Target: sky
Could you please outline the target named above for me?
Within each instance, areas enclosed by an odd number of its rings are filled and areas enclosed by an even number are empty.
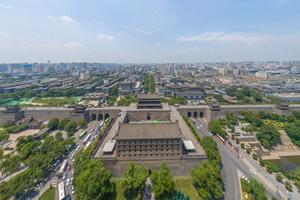
[[[300,0],[158,0],[37,0],[0,0],[0,63],[27,62],[84,62],[135,63],[221,62],[288,60],[300,60]]]

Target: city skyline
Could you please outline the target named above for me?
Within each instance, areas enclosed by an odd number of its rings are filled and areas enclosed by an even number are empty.
[[[199,1],[182,2],[176,1],[133,1],[126,3],[119,1],[91,1],[87,2],[73,1],[42,1],[30,0],[25,2],[15,1],[0,1],[0,19],[2,26],[0,30],[0,63],[27,62],[45,62],[49,60],[53,62],[84,62],[139,63],[226,62],[280,60],[299,60],[297,53],[300,49],[298,43],[300,42],[299,23],[300,15],[297,10],[300,3],[294,0],[278,0],[243,2],[231,0],[225,1],[217,0],[213,2]]]

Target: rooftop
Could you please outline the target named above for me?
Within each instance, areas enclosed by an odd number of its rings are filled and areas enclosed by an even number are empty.
[[[121,124],[120,127],[119,132],[114,139],[118,140],[119,139],[125,139],[123,140],[130,139],[164,139],[179,138],[183,137],[178,133],[180,133],[178,123],[167,123],[157,124],[149,123],[145,123],[143,124]]]

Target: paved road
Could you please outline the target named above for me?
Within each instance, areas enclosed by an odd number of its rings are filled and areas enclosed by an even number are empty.
[[[56,199],[58,199],[58,184],[64,181],[65,189],[65,195],[70,194],[71,198],[71,199],[75,199],[75,195],[77,194],[72,195],[72,186],[71,179],[73,176],[72,172],[73,170],[73,162],[71,158],[73,153],[74,153],[78,152],[79,150],[84,147],[83,142],[89,133],[90,134],[93,136],[96,130],[97,130],[97,126],[98,126],[100,122],[96,121],[92,121],[92,122],[88,124],[88,126],[86,130],[88,131],[87,135],[82,139],[78,139],[80,138],[78,137],[83,131],[83,129],[78,130],[74,135],[76,139],[75,139],[77,146],[80,146],[80,149],[77,151],[76,148],[76,147],[67,155],[66,159],[68,160],[67,163],[68,163],[67,165],[71,164],[71,170],[67,171],[69,170],[66,169],[67,174],[66,179],[59,178],[56,183],[56,189],[57,187],[55,194]],[[67,181],[67,179],[70,179],[70,184],[68,185],[66,185]],[[95,130],[92,132],[91,131],[93,129]],[[62,162],[61,160],[60,165]],[[94,133],[92,134],[90,133]]]
[[[236,157],[230,149],[228,145],[223,145],[216,137],[212,137],[217,143],[220,153],[222,160],[222,164],[221,168],[223,179],[224,198],[230,200],[241,200],[241,190],[239,180],[239,178],[243,178],[248,179],[252,177],[251,167],[250,169],[241,158]],[[198,132],[200,136],[210,136],[208,128],[206,123],[201,119],[195,119],[197,127],[199,126]],[[271,190],[265,186],[267,195],[269,198],[276,197],[275,192],[269,191]]]

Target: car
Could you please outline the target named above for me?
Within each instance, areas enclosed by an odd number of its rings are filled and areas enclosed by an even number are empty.
[[[59,158],[55,163],[54,166],[57,166],[59,164],[60,160]]]
[[[67,173],[65,172],[63,176],[63,180],[64,179],[67,177]]]
[[[120,118],[121,114],[121,113],[119,113],[118,115]]]
[[[198,125],[197,128],[198,129],[200,129]]]
[[[71,159],[74,159],[75,153],[73,153],[71,157]]]
[[[75,193],[75,189],[73,185],[72,186],[72,192],[73,196]]]
[[[80,148],[80,146],[77,146],[76,150],[77,152]]]
[[[73,180],[73,175],[71,178],[71,183]]]
[[[71,169],[71,164],[69,164],[68,169],[69,172]]]
[[[66,199],[67,200],[71,200],[70,194],[67,194]]]
[[[200,127],[204,127],[201,125],[200,123]]]
[[[210,132],[208,133],[212,136],[214,135]]]
[[[68,178],[66,183],[67,187],[70,183],[70,179]]]
[[[56,166],[54,170],[56,172],[59,168],[59,166]]]
[[[91,131],[92,133],[94,131],[94,127]]]

